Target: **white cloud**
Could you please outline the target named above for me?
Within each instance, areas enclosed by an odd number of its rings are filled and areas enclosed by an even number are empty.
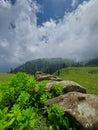
[[[78,0],[72,0],[72,4],[71,5],[72,7],[76,7],[77,3],[78,5]]]
[[[0,0],[0,6],[7,8],[11,7],[10,6],[10,1],[8,1]]]
[[[41,57],[57,57],[72,58],[80,60],[80,59],[91,58],[98,56],[98,35],[97,37],[98,31],[98,19],[97,15],[98,9],[98,1],[96,0],[90,0],[89,2],[85,2],[81,5],[73,12],[69,13],[65,13],[65,15],[58,23],[55,21],[51,19],[51,20],[44,23],[43,22],[43,26],[37,26],[37,21],[36,12],[38,9],[38,7],[35,2],[29,0],[29,2],[26,0],[17,0],[16,5],[12,6],[8,3],[4,2],[4,0],[1,1],[3,2],[0,2],[0,58],[1,64],[10,64],[14,65],[17,64],[21,64],[26,61]],[[73,0],[73,4],[75,1]],[[14,28],[11,27],[13,26]]]

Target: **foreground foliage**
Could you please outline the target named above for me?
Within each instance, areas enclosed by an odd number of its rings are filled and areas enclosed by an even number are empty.
[[[14,75],[12,79],[7,82],[0,82],[0,130],[44,130],[74,130],[76,129],[72,126],[70,126],[70,122],[68,118],[66,116],[63,109],[62,109],[56,104],[51,105],[53,106],[45,106],[45,103],[47,99],[52,98],[61,94],[62,94],[62,87],[60,84],[58,88],[55,84],[53,84],[51,92],[46,92],[45,88],[46,86],[46,81],[40,82],[40,83],[35,80],[30,76],[24,73],[16,73],[18,74]]]

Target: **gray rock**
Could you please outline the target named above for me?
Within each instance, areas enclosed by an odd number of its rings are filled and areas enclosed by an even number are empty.
[[[36,75],[34,76],[37,81],[47,80],[56,81],[61,81],[61,79],[55,76],[48,74],[38,71],[34,74]]]
[[[61,84],[63,87],[63,93],[67,93],[73,91],[77,92],[86,93],[86,88],[85,88],[79,84],[75,82],[66,80],[67,81],[56,81],[48,82],[46,87],[46,91],[51,91],[51,88],[53,84],[58,84],[56,85]]]
[[[69,92],[69,93],[62,95],[52,99],[49,99],[46,103],[46,105],[50,105],[51,104],[56,103],[61,107],[63,108],[65,112],[70,118],[72,122],[74,122],[77,126],[78,130],[98,130],[98,96],[90,94],[85,94],[77,92]]]

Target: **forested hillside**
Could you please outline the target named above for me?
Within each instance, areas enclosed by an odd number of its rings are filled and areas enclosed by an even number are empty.
[[[98,66],[98,58],[95,58],[90,60],[84,65],[89,66]]]
[[[54,72],[59,69],[68,67],[69,66],[73,66],[75,64],[74,61],[66,59],[58,58],[52,58],[50,59],[38,59],[26,62],[26,63],[14,69],[11,69],[10,73],[11,72],[15,73],[18,72],[25,72],[31,74],[33,74],[37,71],[41,71],[46,73],[50,73],[50,74]]]
[[[35,74],[36,71],[41,71],[46,73],[50,73],[51,74],[58,70],[63,68],[75,66],[75,67],[86,66],[98,66],[98,58],[93,59],[86,61],[77,62],[72,60],[60,58],[53,58],[47,59],[49,58],[44,58],[42,59],[37,59],[30,61],[26,62],[25,64],[21,65],[18,67],[14,69],[12,69],[11,68],[10,73],[23,72],[25,72],[31,74]]]

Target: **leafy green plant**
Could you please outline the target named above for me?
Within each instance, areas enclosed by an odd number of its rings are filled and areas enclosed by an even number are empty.
[[[53,83],[51,91],[49,92],[46,91],[46,81],[41,82],[37,82],[37,81],[33,79],[33,77],[24,73],[18,73],[9,81],[4,83],[0,82],[0,130],[33,130],[31,129],[37,130],[41,130],[39,129],[45,130],[49,130],[47,129],[54,130],[63,130],[63,128],[66,128],[66,130],[74,130],[73,128],[69,127],[69,122],[68,118],[64,115],[64,111],[55,104],[53,106],[47,107],[45,106],[45,102],[49,99],[59,95],[62,94],[62,85],[60,84],[57,85]],[[49,114],[48,115],[44,113],[46,112]]]
[[[30,76],[25,73],[22,73],[20,72],[18,73],[14,76],[10,82],[10,86],[14,87],[16,92],[19,94],[21,94],[18,92],[25,91],[30,91],[32,87],[33,88],[35,86],[36,82],[33,78],[33,77]]]
[[[0,101],[0,105],[1,103],[0,108],[4,109],[2,108],[7,107],[10,109],[15,102],[15,93],[14,88],[10,87],[8,83],[2,83],[2,87],[0,87],[2,93]]]
[[[54,104],[52,105],[48,106],[50,107],[46,107],[46,110],[48,114],[48,118],[49,128],[51,130],[56,130],[54,129],[59,130],[66,130],[64,129],[69,130],[77,130],[75,128],[71,128],[70,125],[69,120],[65,115],[64,110],[57,105],[59,104]]]
[[[51,94],[52,92],[53,97],[61,95],[63,92],[63,88],[62,84],[54,84],[56,83],[52,84],[51,90]]]
[[[52,98],[52,94],[49,92],[43,92],[45,93],[41,95],[40,98],[40,102],[44,104],[48,99]]]
[[[33,92],[32,99],[31,99],[33,103],[34,106],[38,108],[44,107],[43,106],[41,100],[40,100],[43,94],[44,94],[45,98],[46,96],[46,90],[45,92],[46,85],[46,81],[42,81],[42,82],[36,84],[36,85]]]
[[[29,105],[30,101],[29,103],[30,95],[30,94],[25,91],[22,91],[17,100],[17,102],[21,108],[27,108],[30,104]]]
[[[7,109],[1,110],[0,111],[0,117],[1,115],[0,122],[0,127],[1,125],[0,129],[1,128],[0,130],[9,129],[9,128],[12,129],[14,128],[16,130],[28,130],[26,129],[31,130],[34,126],[36,121],[35,118],[35,113],[31,107],[24,109],[21,110],[18,104],[15,104],[9,112],[7,112]]]
[[[43,82],[39,82],[38,85],[38,91],[40,95],[44,94],[42,93],[45,92],[46,88],[46,83],[48,82],[45,81],[41,81]]]
[[[6,128],[7,120],[6,122],[6,117],[8,109],[6,106],[2,111],[0,108],[0,130],[4,130]]]

